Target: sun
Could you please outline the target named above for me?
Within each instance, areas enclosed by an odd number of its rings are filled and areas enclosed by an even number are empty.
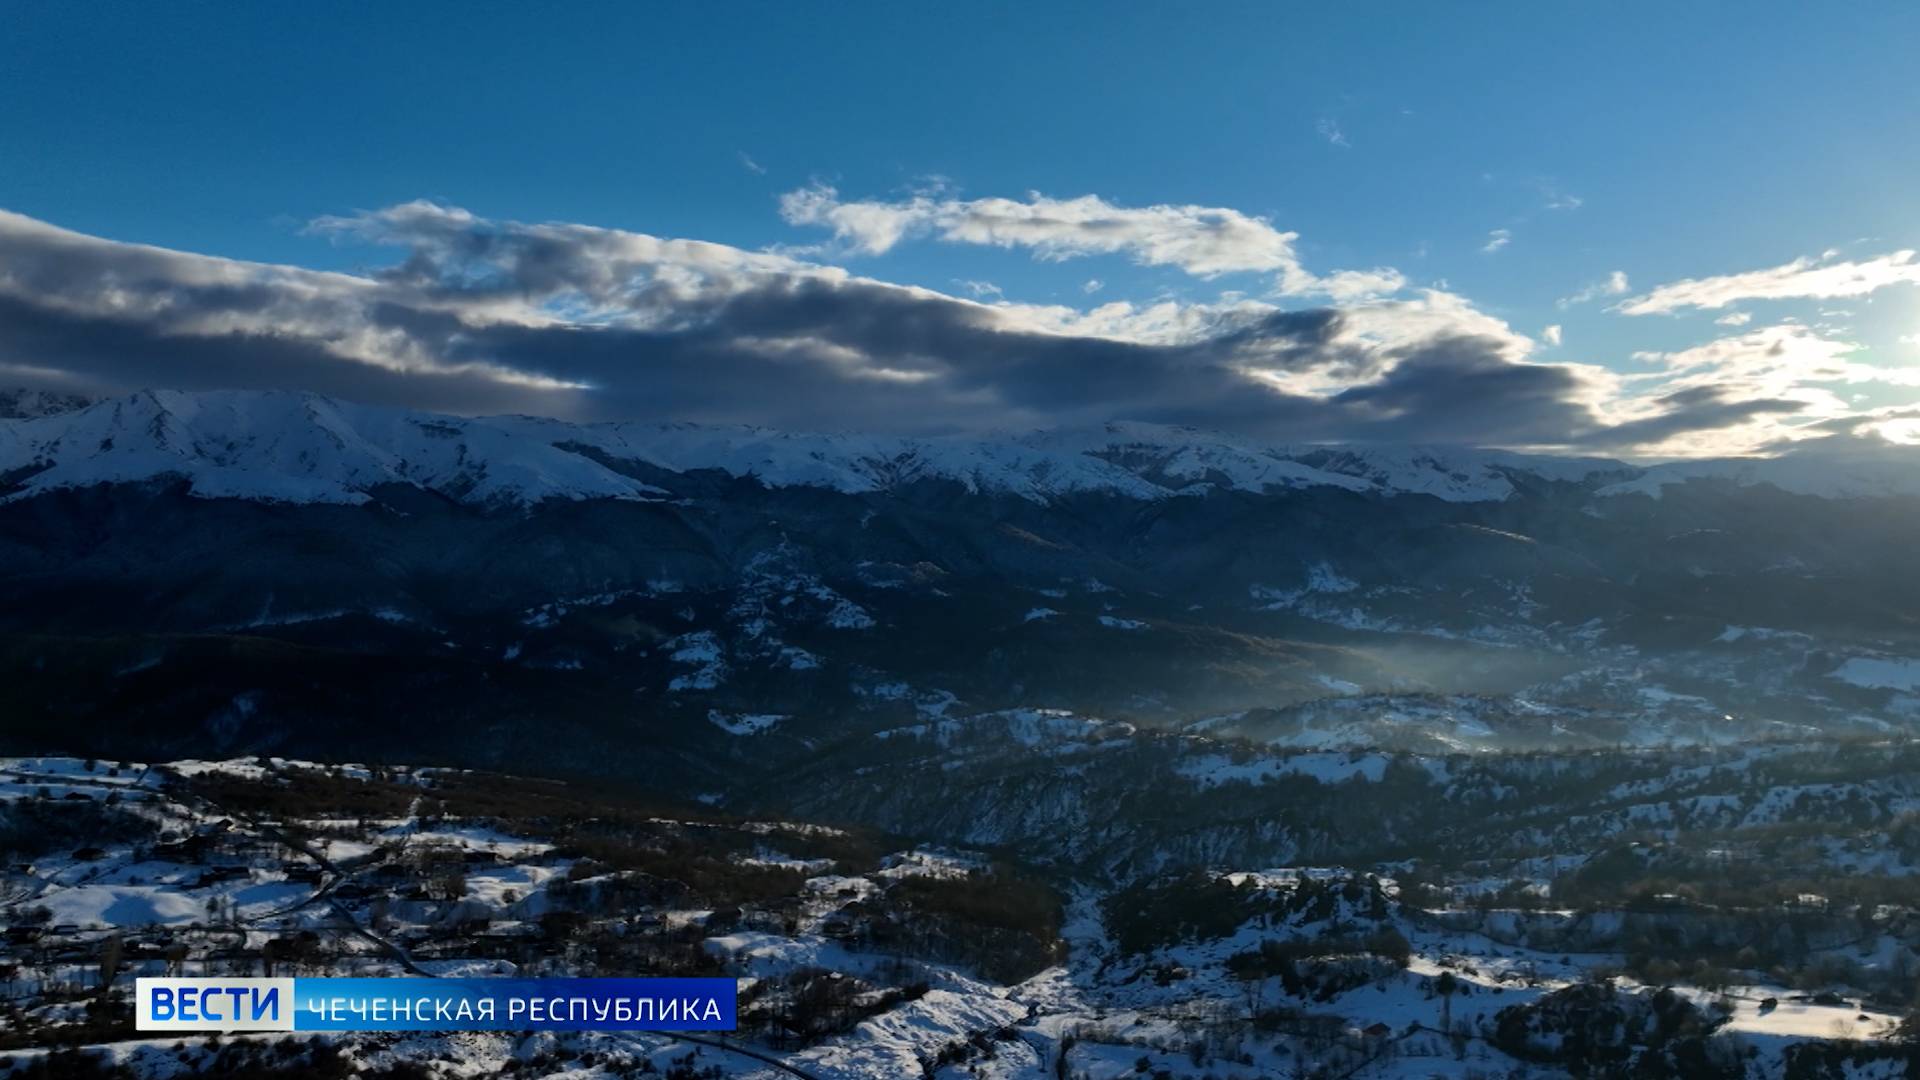
[[[1877,431],[1884,438],[1890,442],[1906,445],[1920,445],[1920,419],[1899,419],[1886,422],[1878,426]]]

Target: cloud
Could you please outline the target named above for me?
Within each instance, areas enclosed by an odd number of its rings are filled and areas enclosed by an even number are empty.
[[[109,392],[147,386],[308,390],[364,401],[462,413],[527,412],[591,420],[694,421],[920,433],[1093,424],[1115,419],[1188,424],[1290,441],[1389,440],[1628,452],[1657,444],[1720,452],[1781,431],[1754,419],[1839,416],[1817,382],[1890,379],[1821,349],[1811,330],[1789,329],[1715,353],[1659,355],[1647,376],[1634,382],[1594,365],[1535,361],[1532,341],[1456,295],[1432,288],[1389,300],[1356,285],[1352,302],[1297,311],[1234,295],[1209,303],[1115,301],[1087,309],[969,299],[868,278],[791,255],[572,224],[496,221],[430,202],[316,221],[311,232],[344,243],[393,247],[390,265],[361,275],[228,260],[83,236],[14,214],[0,214],[0,369],[19,377]]]
[[[1624,271],[1614,270],[1604,279],[1589,284],[1570,296],[1564,297],[1556,301],[1556,306],[1562,309],[1581,304],[1606,296],[1622,295],[1629,291],[1628,277]]]
[[[1730,419],[1738,404],[1763,403],[1738,423],[1728,424],[1709,438],[1704,432],[1677,433],[1662,441],[1650,440],[1652,451],[1670,454],[1710,453],[1731,443],[1750,450],[1776,448],[1829,433],[1832,424],[1860,415],[1837,389],[1875,385],[1904,388],[1920,387],[1920,368],[1877,366],[1854,359],[1861,347],[1794,322],[1754,329],[1674,352],[1640,354],[1638,358],[1658,369],[1639,378],[1653,386],[1659,399],[1717,403]]]
[[[1718,309],[1747,300],[1820,299],[1861,296],[1895,284],[1920,282],[1920,266],[1913,250],[1902,250],[1867,260],[1839,261],[1831,250],[1817,259],[1804,257],[1776,267],[1722,276],[1683,280],[1658,286],[1648,293],[1617,305],[1616,310],[1628,315],[1668,314],[1687,308]]]
[[[960,280],[955,282],[971,296],[977,299],[1004,299],[1004,291],[997,285],[991,282],[976,280]]]
[[[1726,452],[1731,447],[1745,453],[1774,443],[1769,436],[1782,429],[1781,418],[1801,413],[1807,405],[1794,399],[1744,397],[1729,388],[1708,385],[1682,388],[1650,396],[1637,404],[1632,417],[1613,424],[1587,441],[1596,448],[1648,457],[1706,456]],[[1729,440],[1729,433],[1739,433],[1741,441]]]
[[[1297,233],[1278,230],[1266,219],[1228,208],[1191,205],[1118,206],[1094,194],[1061,200],[1032,192],[1025,201],[1002,198],[962,200],[922,192],[900,201],[842,200],[834,187],[816,184],[782,196],[781,215],[790,224],[831,229],[834,239],[858,254],[884,254],[908,239],[928,236],[950,243],[1030,250],[1038,258],[1052,262],[1099,255],[1122,255],[1141,265],[1173,267],[1201,279],[1242,272],[1273,274],[1278,295],[1327,295],[1339,301],[1389,293],[1404,287],[1404,277],[1390,268],[1337,271],[1322,278],[1304,269],[1295,249]]]
[[[1406,279],[1399,271],[1389,268],[1378,268],[1371,270],[1343,270],[1315,279],[1310,286],[1303,287],[1298,291],[1323,294],[1338,302],[1353,302],[1396,293],[1407,287]]]
[[[1559,324],[1547,326],[1542,333],[1542,340],[1551,346],[1561,346],[1563,338],[1562,328]]]
[[[1321,117],[1316,124],[1316,131],[1319,136],[1331,145],[1344,149],[1351,148],[1350,143],[1336,120],[1331,117]]]
[[[1827,337],[1805,325],[1791,322],[1755,329],[1673,353],[1651,354],[1648,358],[1678,373],[1711,378],[1717,384],[1746,383],[1767,394],[1789,393],[1799,385],[1811,383],[1880,384],[1920,387],[1920,367],[1882,367],[1853,360],[1862,347],[1849,341]]]
[[[782,216],[791,224],[831,227],[835,237],[870,255],[886,252],[911,235],[930,234],[951,242],[1033,250],[1042,259],[1059,260],[1098,254],[1124,254],[1144,265],[1172,266],[1202,278],[1237,271],[1285,271],[1299,268],[1293,246],[1298,234],[1276,230],[1268,221],[1229,209],[1174,204],[1124,209],[1094,195],[1058,200],[1034,193],[1025,201],[1000,198],[960,200],[918,195],[900,202],[842,201],[832,187],[816,185],[785,194],[781,201]]]
[[[1098,278],[1090,278],[1082,285],[1081,290],[1085,295],[1092,295],[1101,291],[1105,286],[1105,282]]]
[[[768,170],[745,151],[736,151],[737,161],[746,170],[757,175],[765,175]]]
[[[1510,230],[1503,228],[1496,228],[1489,232],[1488,239],[1481,249],[1482,253],[1494,253],[1504,248],[1510,244],[1512,237]]]
[[[1751,314],[1746,312],[1731,312],[1714,320],[1717,325],[1736,327],[1747,325],[1752,319]]]

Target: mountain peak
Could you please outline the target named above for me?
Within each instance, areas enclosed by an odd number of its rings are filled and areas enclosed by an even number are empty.
[[[82,394],[37,389],[0,387],[0,420],[23,419],[54,415],[84,408],[95,400]]]

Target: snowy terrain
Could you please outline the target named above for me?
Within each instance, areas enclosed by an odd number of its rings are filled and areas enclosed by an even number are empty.
[[[583,854],[593,815],[566,826],[566,786],[442,770],[321,765],[275,758],[145,764],[42,757],[0,759],[0,808],[12,814],[116,816],[141,836],[11,862],[0,886],[8,1001],[20,1011],[0,1062],[15,1068],[49,1061],[53,1041],[78,1046],[134,1077],[178,1077],[184,1069],[266,1077],[324,1060],[367,1072],[410,1061],[442,1077],[495,1076],[510,1061],[535,1075],[886,1079],[905,1076],[1024,1078],[1566,1076],[1574,1063],[1635,1060],[1690,1075],[1788,1077],[1815,1055],[1854,1063],[1849,1076],[1899,1075],[1915,1055],[1898,1031],[1903,1011],[1849,985],[1843,971],[1907,970],[1920,935],[1899,915],[1832,913],[1833,941],[1815,941],[1815,964],[1830,974],[1789,986],[1767,972],[1696,968],[1699,980],[1654,978],[1632,942],[1635,925],[1663,926],[1677,946],[1693,933],[1683,904],[1564,911],[1534,892],[1476,893],[1468,876],[1444,890],[1401,869],[1314,864],[1200,872],[1121,883],[1065,882],[1042,940],[1020,936],[998,897],[1047,895],[981,851],[938,845],[891,847],[796,821],[632,818],[651,834],[631,855],[668,843],[694,891],[662,896],[655,874],[624,871],[617,848]],[[120,954],[106,1000],[124,1005],[133,976],[170,972],[476,976],[698,972],[740,981],[742,1030],[725,1038],[629,1033],[326,1036],[312,1044],[244,1034],[228,1040],[142,1038],[92,1008],[108,940]],[[1771,767],[1778,755],[1757,752],[1650,776],[1613,796],[1643,800]],[[1282,773],[1322,784],[1382,784],[1384,759],[1301,755]],[[974,898],[950,910],[988,912],[960,945],[896,921],[904,902],[935,926],[943,891]],[[1824,913],[1804,898],[1795,917],[1818,938]],[[1202,785],[1249,782],[1208,765]],[[762,882],[734,901],[728,874]],[[512,809],[516,793],[536,794],[529,818]],[[544,830],[575,829],[565,845]]]
[[[1916,471],[1913,447],[1889,445],[1846,446],[1838,449],[1815,447],[1773,458],[1736,458],[1675,462],[1653,466],[1634,478],[1601,489],[1602,495],[1642,493],[1660,497],[1668,488],[1699,479],[1719,479],[1742,486],[1769,485],[1790,493],[1835,497],[1871,498],[1920,496],[1920,471]]]
[[[553,498],[645,498],[652,490],[578,455],[494,424],[342,403],[313,394],[151,391],[37,418],[0,421],[0,472],[26,476],[22,487],[5,497],[17,499],[56,489],[184,476],[197,496],[299,503],[361,503],[382,484],[414,485],[475,503],[527,503]]]
[[[1534,482],[1609,483],[1605,493],[1655,493],[1691,477],[1712,476],[1823,495],[1915,494],[1920,485],[1905,456],[1890,451],[1836,463],[1826,458],[1689,462],[1642,470],[1606,459],[1533,456],[1473,449],[1405,446],[1343,447],[1271,444],[1188,429],[1134,423],[987,438],[784,433],[758,429],[627,423],[581,425],[528,417],[462,418],[351,404],[307,393],[149,391],[93,403],[15,392],[0,413],[0,477],[15,477],[11,500],[66,488],[184,476],[197,496],[304,503],[359,503],[382,484],[412,485],[479,505],[529,505],[552,499],[646,499],[662,493],[621,470],[622,462],[677,473],[713,470],[774,486],[814,486],[855,493],[886,490],[921,480],[955,481],[970,491],[1007,494],[1041,502],[1087,492],[1147,500],[1223,489],[1251,492],[1321,488],[1390,495],[1420,494],[1454,502],[1498,501],[1514,494],[1516,476]]]
[[[1902,1030],[1920,954],[1920,646],[1906,474],[1871,463],[1823,474],[1793,459],[1656,466],[1439,448],[1286,446],[1147,424],[987,437],[910,438],[416,414],[302,395],[158,392],[90,403],[20,394],[0,405],[0,674],[7,710],[0,768],[0,991],[9,997],[0,1050],[60,1072],[53,1045],[93,1046],[142,1076],[262,1074],[249,1046],[345,1074],[443,1060],[442,1075],[678,1076],[979,1077],[1554,1076],[1628,1052],[1644,1074],[1718,1062],[1731,1075],[1890,1075],[1915,1055]],[[110,991],[138,972],[724,974],[742,980],[743,1031],[719,1044],[649,1035],[340,1040],[329,1049],[131,1039],[115,993],[98,994],[103,949],[126,949]],[[112,752],[165,764],[57,756]]]

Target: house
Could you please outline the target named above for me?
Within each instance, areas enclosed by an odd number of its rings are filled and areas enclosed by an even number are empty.
[[[250,869],[245,866],[231,865],[227,866],[209,867],[203,870],[194,888],[205,888],[224,881],[242,880],[250,877]]]
[[[195,835],[182,840],[163,842],[154,846],[151,851],[151,857],[158,860],[179,863],[200,863],[204,861],[207,853],[208,840],[205,836]]]

